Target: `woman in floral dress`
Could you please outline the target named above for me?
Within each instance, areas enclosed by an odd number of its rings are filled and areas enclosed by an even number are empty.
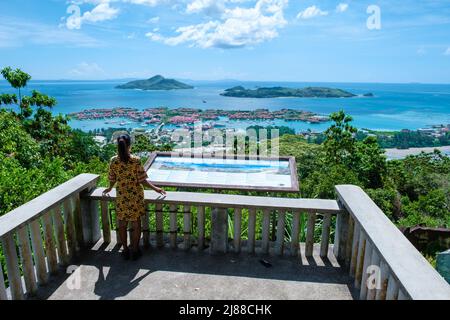
[[[117,183],[116,206],[116,212],[119,222],[119,235],[123,250],[122,255],[127,261],[130,257],[130,251],[127,242],[127,226],[130,221],[132,224],[131,249],[131,256],[134,261],[141,256],[141,252],[139,248],[139,244],[141,232],[141,218],[145,213],[146,207],[144,197],[144,185],[163,195],[166,194],[164,190],[155,186],[147,180],[148,177],[142,165],[139,157],[132,155],[130,151],[131,145],[131,137],[127,134],[117,137],[118,151],[118,155],[111,159],[109,171],[109,179],[110,183],[109,188],[104,190],[103,195],[106,196]]]

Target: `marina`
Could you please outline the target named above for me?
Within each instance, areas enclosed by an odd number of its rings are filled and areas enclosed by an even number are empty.
[[[267,109],[258,109],[253,111],[239,110],[226,110],[183,108],[170,109],[168,108],[148,108],[141,111],[135,108],[121,107],[109,109],[99,108],[101,109],[87,109],[80,112],[70,113],[69,117],[79,121],[96,120],[115,119],[119,118],[129,120],[120,122],[107,120],[103,124],[119,124],[123,126],[138,122],[143,127],[152,124],[158,124],[164,121],[175,126],[181,126],[193,124],[200,121],[217,121],[221,120],[230,121],[258,121],[273,122],[273,120],[295,121],[306,122],[310,124],[316,124],[328,122],[329,120],[328,116],[320,115],[307,111],[300,110],[286,109],[271,111]],[[208,124],[210,129],[215,126]],[[220,127],[224,127],[224,124],[219,124]]]

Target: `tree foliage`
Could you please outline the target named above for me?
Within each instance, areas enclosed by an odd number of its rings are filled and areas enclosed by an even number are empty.
[[[353,184],[362,187],[385,213],[393,221],[403,226],[410,226],[417,225],[450,227],[450,158],[437,151],[431,154],[423,154],[416,156],[410,156],[402,160],[387,161],[382,150],[377,142],[377,137],[367,136],[362,140],[356,139],[356,130],[351,124],[352,119],[342,111],[331,116],[334,122],[325,133],[325,142],[320,145],[307,143],[304,139],[298,136],[286,135],[280,138],[280,155],[291,155],[296,157],[302,197],[323,198],[335,198],[334,186],[338,184]]]
[[[30,117],[33,113],[32,107],[37,107],[37,109],[48,108],[53,108],[56,104],[56,99],[50,97],[35,90],[33,90],[31,96],[22,96],[22,91],[31,79],[31,76],[19,69],[14,70],[10,67],[5,67],[0,72],[6,81],[15,89],[17,89],[18,95],[12,94],[0,94],[0,104],[9,105],[16,104],[20,111],[19,116],[24,119]]]

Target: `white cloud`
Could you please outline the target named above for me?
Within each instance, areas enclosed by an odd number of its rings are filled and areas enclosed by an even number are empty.
[[[349,5],[346,3],[341,3],[339,4],[338,4],[336,8],[336,12],[340,13],[344,12],[348,9]]]
[[[171,1],[169,0],[73,0],[69,2],[71,2],[77,5],[80,5],[85,3],[90,4],[96,5],[104,3],[111,3],[115,2],[116,3],[120,2],[125,3],[129,3],[139,5],[155,6],[165,2]]]
[[[328,12],[327,11],[323,11],[319,8],[314,5],[307,8],[303,11],[300,11],[297,16],[298,19],[310,19],[319,16],[324,16],[328,15]]]
[[[119,12],[119,9],[111,7],[108,0],[104,0],[104,1],[95,6],[91,11],[86,11],[82,16],[79,7],[73,5],[68,7],[67,13],[71,14],[66,21],[66,25],[68,29],[80,29],[84,22],[98,22],[102,21],[111,20],[117,17]]]
[[[152,6],[156,6],[164,2],[166,2],[166,0],[123,0],[123,2],[128,2],[133,4],[144,5]]]
[[[93,22],[95,22],[109,20],[113,19],[117,17],[119,12],[119,9],[111,7],[110,7],[109,3],[102,3],[98,5],[90,12],[89,11],[84,13],[82,19],[86,21]]]
[[[160,19],[160,17],[158,16],[156,16],[147,20],[147,23],[154,24],[155,24],[159,23]]]
[[[427,52],[425,48],[423,47],[421,47],[417,49],[417,55],[422,56],[426,55]]]
[[[76,77],[88,78],[97,77],[100,75],[104,75],[105,73],[103,69],[96,63],[81,62],[80,64],[79,64],[73,69],[69,71],[69,75]]]
[[[288,0],[258,0],[254,7],[249,8],[237,7],[231,9],[225,8],[219,20],[216,20],[198,24],[179,27],[176,31],[179,35],[172,37],[165,37],[161,35],[153,33],[148,33],[147,37],[154,41],[161,41],[166,44],[173,46],[186,43],[192,46],[204,48],[218,47],[219,48],[233,48],[249,46],[257,44],[274,39],[278,36],[278,30],[288,24],[284,17],[283,12],[287,4]]]
[[[225,0],[193,0],[187,5],[186,12],[189,13],[203,13],[209,16],[213,16],[214,15],[223,13],[225,10]]]
[[[448,47],[444,53],[444,55],[449,56],[450,56],[450,47]]]
[[[149,32],[147,33],[146,34],[146,38],[147,36],[150,40],[155,41],[159,41],[163,40],[163,37],[160,35],[154,32]]]
[[[73,0],[71,5],[67,8],[67,12],[69,15],[66,20],[66,27],[69,29],[80,29],[84,22],[98,22],[115,19],[119,14],[119,8],[111,6],[112,3],[129,3],[139,5],[155,6],[164,3],[171,1],[169,0]],[[96,5],[91,11],[86,11],[82,15],[80,5],[85,4]]]

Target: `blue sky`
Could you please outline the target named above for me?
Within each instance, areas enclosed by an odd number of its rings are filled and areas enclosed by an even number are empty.
[[[158,73],[168,77],[202,80],[230,79],[272,81],[371,82],[396,82],[450,83],[450,0],[338,0],[107,0],[9,0],[0,2],[0,66],[20,67],[32,75],[34,79],[90,79],[145,78]]]

